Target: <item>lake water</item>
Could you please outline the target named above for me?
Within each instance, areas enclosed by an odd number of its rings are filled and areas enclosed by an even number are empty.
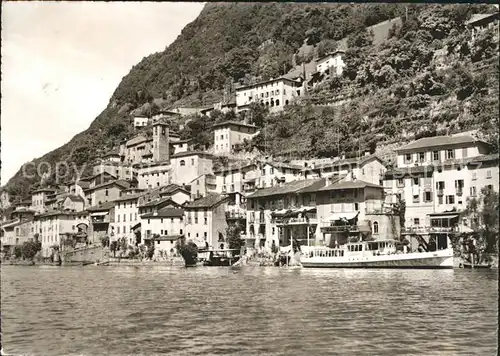
[[[2,266],[1,315],[4,351],[10,354],[61,355],[354,355],[497,355],[498,270],[332,270],[261,268],[233,271],[227,268],[129,267],[36,267]]]

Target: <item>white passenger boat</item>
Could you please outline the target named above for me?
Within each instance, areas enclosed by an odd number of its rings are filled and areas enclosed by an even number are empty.
[[[437,245],[434,251],[410,252],[396,250],[396,240],[385,240],[354,242],[350,242],[335,248],[312,246],[303,246],[303,254],[301,258],[301,263],[304,268],[412,268],[417,269],[428,268],[432,269],[445,268],[453,268],[453,252],[449,239],[446,239],[442,246]]]

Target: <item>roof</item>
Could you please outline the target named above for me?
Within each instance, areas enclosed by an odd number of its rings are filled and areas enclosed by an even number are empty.
[[[65,199],[69,198],[71,201],[76,202],[85,202],[85,201],[81,196],[77,195],[70,194],[65,197]]]
[[[120,154],[118,150],[116,149],[114,150],[112,150],[104,154],[102,157],[115,156],[120,156]]]
[[[52,192],[50,193],[57,191],[53,188],[40,188],[36,190],[32,192],[32,194],[44,192]]]
[[[142,196],[146,194],[147,193],[142,192],[140,193],[130,194],[121,196],[120,198],[114,200],[114,202],[118,202],[132,200],[137,199]]]
[[[189,194],[189,193],[186,189],[181,186],[177,184],[173,183],[174,184],[168,184],[170,185],[160,187],[159,190],[160,195],[162,195],[171,194],[179,190],[181,190]]]
[[[88,213],[85,211],[78,212],[70,211],[62,211],[57,210],[53,211],[50,211],[46,213],[38,215],[35,215],[35,219],[40,218],[48,217],[52,216],[67,215],[85,215]]]
[[[249,88],[257,86],[266,84],[273,83],[277,81],[286,81],[291,82],[295,84],[299,84],[299,83],[293,80],[283,76],[277,78],[265,81],[258,82],[256,83],[243,86],[239,87],[235,89],[237,91],[242,90],[246,90]]]
[[[467,164],[469,165],[482,162],[489,162],[498,161],[499,159],[499,154],[497,153],[493,153],[495,154],[484,155],[473,157],[467,159]]]
[[[191,202],[186,203],[184,207],[186,208],[184,209],[203,208],[210,208],[220,203],[229,198],[216,193],[212,193],[207,195],[206,196]]]
[[[318,179],[299,180],[286,183],[281,186],[276,186],[268,188],[261,189],[250,195],[246,198],[249,199],[263,197],[278,195],[283,195],[293,193],[299,193],[299,191],[317,183],[323,180],[322,178]]]
[[[167,207],[160,209],[156,214],[154,213],[149,213],[141,215],[141,218],[158,218],[183,217],[184,215],[184,211],[183,209],[168,207]]]
[[[192,139],[182,139],[184,140],[171,141],[170,143],[174,145],[177,144],[189,143],[190,142],[194,140]]]
[[[247,124],[241,122],[231,121],[226,121],[224,122],[223,122],[213,125],[212,128],[227,126],[231,126],[231,125],[243,127],[252,128],[257,130],[257,127],[253,125]]]
[[[90,212],[105,211],[107,211],[114,207],[115,204],[114,201],[108,201],[110,202],[106,202],[100,205],[95,206],[87,208],[86,210]]]
[[[140,135],[131,139],[126,142],[126,146],[131,146],[136,145],[140,143],[148,141],[148,139],[142,135]]]
[[[317,63],[321,62],[322,60],[328,57],[337,55],[338,54],[344,54],[345,52],[345,51],[340,49],[333,52],[328,53],[321,57],[317,59]]]
[[[471,25],[482,20],[490,18],[498,17],[499,13],[497,12],[489,14],[473,14],[469,20],[464,23],[467,25]]]
[[[158,205],[164,202],[169,201],[172,199],[169,197],[165,197],[167,198],[157,198],[147,202],[139,206],[138,207],[138,208],[153,207]]]
[[[271,166],[277,168],[282,168],[298,170],[302,170],[303,166],[293,164],[282,162],[266,161],[262,161],[261,163],[270,165]]]
[[[463,144],[471,144],[481,142],[485,144],[485,142],[474,138],[468,135],[464,135],[462,136],[439,136],[422,138],[402,147],[395,150],[397,152],[409,151],[414,150],[426,148],[452,145]]]
[[[88,192],[104,188],[108,186],[110,186],[115,185],[124,189],[126,189],[130,187],[130,185],[127,181],[121,180],[115,180],[104,183],[103,183],[87,189],[85,189],[85,192]]]
[[[212,157],[214,156],[210,154],[202,151],[187,151],[183,152],[180,152],[173,155],[172,158],[177,158],[191,156],[197,155],[198,156]]]
[[[116,179],[117,177],[114,175],[106,171],[102,171],[104,172],[98,173],[93,175],[80,178],[79,181],[90,181],[98,177],[105,175],[107,175]]]
[[[372,155],[351,158],[339,160],[337,161],[318,164],[311,166],[303,167],[302,170],[305,171],[318,170],[326,168],[330,168],[347,165],[351,166],[354,165],[361,165],[370,160],[375,159],[382,161],[377,155],[372,154]]]
[[[360,180],[357,180],[353,181],[340,181],[332,185],[323,187],[317,190],[320,191],[340,190],[351,189],[358,189],[370,187],[373,188],[377,188],[382,190],[385,188],[382,186],[378,185],[367,182]]]

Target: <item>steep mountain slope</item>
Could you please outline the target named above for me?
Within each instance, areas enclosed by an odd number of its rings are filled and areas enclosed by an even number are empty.
[[[205,105],[221,98],[223,91],[236,81],[243,82],[280,76],[291,69],[293,53],[297,62],[309,61],[311,55],[320,55],[337,46],[336,42],[343,39],[349,46],[345,77],[322,84],[315,89],[302,107],[294,107],[277,117],[266,118],[260,124],[266,124],[265,130],[250,146],[278,155],[284,152],[291,157],[309,155],[328,156],[336,153],[337,141],[342,143],[340,150],[348,151],[360,146],[371,147],[380,140],[390,141],[406,132],[412,133],[412,127],[428,127],[428,132],[433,130],[432,122],[437,116],[451,131],[470,127],[477,128],[481,122],[489,122],[492,110],[498,106],[498,95],[487,88],[498,87],[498,47],[493,46],[494,38],[489,35],[470,45],[464,30],[464,22],[472,13],[492,11],[485,5],[423,5],[373,4],[348,5],[344,4],[208,3],[196,20],[186,26],[179,37],[162,52],[149,55],[131,69],[116,89],[107,107],[94,121],[87,130],[75,136],[70,142],[38,159],[26,170],[30,178],[20,170],[7,184],[7,190],[15,195],[25,196],[30,188],[39,184],[41,172],[35,171],[40,162],[49,162],[52,167],[47,183],[55,183],[55,164],[62,161],[81,167],[132,134],[129,112],[155,99],[161,99],[167,105]],[[382,44],[382,49],[373,45],[367,27],[399,16],[403,18],[403,26],[392,30],[392,38]],[[198,134],[207,140],[206,129],[208,122],[195,121],[181,135]],[[344,107],[322,109],[312,105],[335,103],[335,97],[346,98],[350,96],[352,101]],[[298,51],[303,45],[314,46],[314,53],[303,59]],[[486,61],[496,62],[496,68]],[[59,176],[66,172],[62,167]],[[75,175],[72,169],[67,175]]]

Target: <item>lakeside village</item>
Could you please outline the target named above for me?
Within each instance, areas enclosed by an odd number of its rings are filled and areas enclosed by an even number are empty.
[[[139,133],[93,163],[93,174],[56,186],[46,187],[33,191],[30,199],[12,204],[6,190],[1,191],[2,222],[0,227],[2,263],[22,261],[41,263],[118,263],[138,261],[174,261],[184,245],[195,248],[191,264],[202,261],[210,265],[230,264],[243,255],[260,263],[274,263],[299,251],[308,254],[307,249],[316,246],[331,247],[330,257],[343,256],[342,246],[358,242],[394,241],[377,245],[395,253],[433,252],[439,249],[440,241],[452,241],[456,256],[468,256],[471,251],[496,252],[498,229],[492,231],[482,211],[488,198],[499,192],[499,155],[486,143],[468,133],[419,139],[395,149],[396,161],[389,164],[379,154],[367,152],[352,158],[311,159],[280,161],[272,157],[234,155],[234,148],[258,134],[258,128],[250,123],[229,121],[213,125],[214,146],[204,151],[194,150],[191,140],[183,140],[169,128],[168,119],[189,114],[211,115],[214,110],[242,112],[255,102],[267,106],[271,114],[281,110],[303,94],[304,80],[284,77],[237,88],[234,102],[224,102],[211,108],[164,110],[151,117],[136,116],[131,119],[138,130],[152,130],[151,135]],[[318,59],[313,75],[341,74],[344,66],[342,50]],[[353,245],[348,250],[362,257],[371,244],[364,247]],[[225,166],[213,165],[220,156],[227,157]]]

